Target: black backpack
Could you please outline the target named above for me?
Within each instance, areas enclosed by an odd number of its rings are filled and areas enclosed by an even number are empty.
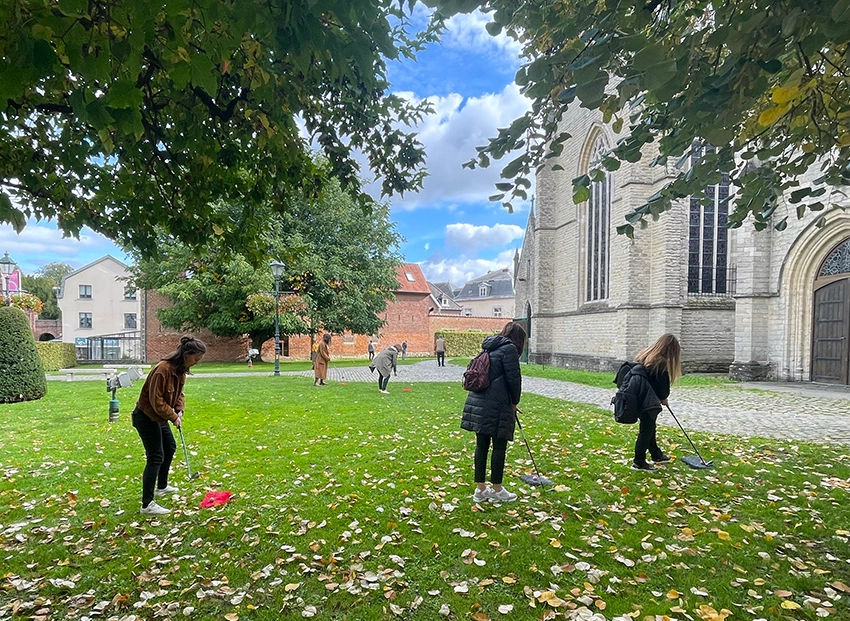
[[[484,390],[489,386],[490,359],[488,351],[483,351],[471,360],[463,374],[462,385],[464,389],[473,392],[480,392]]]
[[[640,412],[638,404],[636,391],[629,391],[629,384],[634,376],[631,369],[638,363],[630,362],[624,362],[619,369],[614,379],[614,383],[618,386],[618,390],[612,398],[611,403],[613,415],[616,422],[624,424],[632,424],[638,421]]]

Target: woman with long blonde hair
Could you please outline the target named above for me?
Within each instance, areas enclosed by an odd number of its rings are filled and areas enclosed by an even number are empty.
[[[668,333],[662,335],[655,343],[641,351],[634,359],[647,370],[649,384],[662,404],[667,405],[670,392],[670,385],[681,377],[681,346],[674,335]],[[647,462],[647,451],[655,464],[667,462],[673,459],[662,452],[658,446],[656,437],[658,412],[643,411],[639,417],[640,426],[635,446],[633,469],[655,471],[655,466]]]

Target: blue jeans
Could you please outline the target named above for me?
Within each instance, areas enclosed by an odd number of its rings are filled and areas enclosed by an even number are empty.
[[[146,454],[146,463],[143,473],[142,507],[146,507],[154,498],[154,491],[155,487],[162,489],[168,485],[168,476],[173,457],[176,451],[176,443],[169,423],[162,424],[152,420],[139,409],[134,409],[132,415],[132,421],[143,443]]]

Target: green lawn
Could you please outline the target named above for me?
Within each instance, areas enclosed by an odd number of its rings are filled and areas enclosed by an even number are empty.
[[[48,397],[38,402],[0,406],[0,618],[63,619],[303,619],[514,619],[565,618],[584,606],[606,618],[777,619],[848,618],[850,462],[846,448],[692,433],[704,456],[715,459],[716,470],[694,471],[677,460],[653,474],[628,469],[636,428],[614,424],[606,411],[530,395],[523,397],[523,425],[540,470],[557,485],[545,491],[522,484],[516,476],[533,470],[520,435],[509,447],[506,484],[521,496],[516,504],[475,506],[471,501],[473,436],[458,429],[465,392],[455,384],[411,384],[392,379],[386,396],[369,384],[350,383],[314,388],[306,377],[189,378],[184,429],[198,480],[188,482],[179,444],[172,479],[182,494],[162,503],[175,511],[162,519],[143,519],[139,512],[143,448],[128,419],[139,388],[120,389],[121,422],[107,423],[109,395],[100,382],[50,382]],[[692,453],[677,429],[661,428],[661,446],[676,457]],[[202,510],[198,505],[207,490],[232,490],[235,499],[223,507]]]

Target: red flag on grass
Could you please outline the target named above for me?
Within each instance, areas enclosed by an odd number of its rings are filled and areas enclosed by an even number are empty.
[[[211,491],[206,493],[199,507],[205,508],[217,506],[226,504],[233,494],[229,491]]]

